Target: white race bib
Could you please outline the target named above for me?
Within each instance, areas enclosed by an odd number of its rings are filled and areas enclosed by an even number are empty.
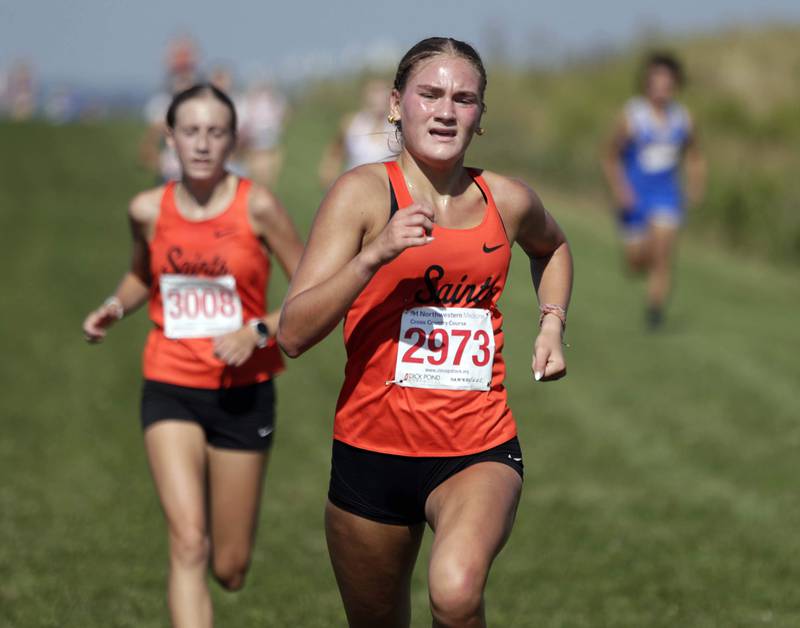
[[[417,307],[403,312],[398,343],[394,382],[401,386],[433,389],[478,390],[490,390],[495,348],[491,314],[489,310],[472,308]]]
[[[163,305],[165,336],[170,339],[211,337],[235,331],[242,327],[242,305],[237,291],[235,278],[231,275],[216,277],[203,277],[175,274],[163,274],[160,278],[160,287]]]
[[[649,144],[644,147],[639,156],[639,163],[642,170],[647,173],[655,173],[669,170],[677,165],[679,156],[679,148],[675,143],[661,142]]]

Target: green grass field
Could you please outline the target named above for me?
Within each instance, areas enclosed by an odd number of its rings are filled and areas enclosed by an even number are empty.
[[[613,229],[600,197],[573,197],[544,181],[543,198],[571,237],[577,275],[568,338],[569,377],[557,383],[533,383],[528,365],[537,317],[525,261],[517,250],[502,307],[506,316],[508,385],[525,453],[526,483],[514,535],[494,566],[487,593],[490,625],[527,627],[800,626],[800,503],[797,490],[800,455],[799,272],[748,260],[693,239],[684,243],[679,260],[677,290],[666,328],[655,336],[643,332],[642,286],[623,274]],[[51,127],[32,125],[0,127],[0,222],[3,237],[2,434],[0,441],[0,627],[165,627],[166,534],[146,466],[138,423],[139,353],[148,324],[143,312],[114,330],[104,346],[85,346],[79,329],[84,314],[106,296],[127,264],[126,200],[150,181],[134,164],[138,127],[131,125]],[[291,366],[279,382],[279,430],[267,481],[260,532],[247,588],[232,596],[213,586],[218,626],[344,626],[344,618],[325,548],[321,518],[327,486],[332,410],[342,377],[343,353],[338,332]],[[318,109],[300,107],[288,132],[286,173],[278,190],[305,234],[321,194],[315,183],[316,160],[333,127]],[[428,626],[424,549],[414,578],[414,626]]]

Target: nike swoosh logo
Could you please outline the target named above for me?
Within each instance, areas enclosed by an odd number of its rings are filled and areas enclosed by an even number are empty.
[[[219,229],[214,231],[214,236],[217,238],[222,238],[226,236],[231,235],[235,233],[235,229]]]
[[[270,434],[273,430],[273,428],[265,427],[263,427],[258,429],[258,435],[263,438],[264,438]]]
[[[512,460],[517,462],[521,462],[522,460],[521,456],[520,458],[518,458],[514,457],[509,454],[508,453],[508,458]]]
[[[499,245],[491,247],[487,247],[486,243],[484,243],[483,246],[483,252],[486,253],[490,253],[499,249],[502,248],[503,244],[502,243]]]

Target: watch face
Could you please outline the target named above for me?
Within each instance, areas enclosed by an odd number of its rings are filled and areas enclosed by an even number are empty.
[[[258,338],[256,344],[256,348],[264,348],[267,344],[270,336],[268,327],[262,320],[252,319],[249,323],[256,331]]]

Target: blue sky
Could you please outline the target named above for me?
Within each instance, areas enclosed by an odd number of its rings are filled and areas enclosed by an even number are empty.
[[[547,2],[512,0],[431,0],[427,2],[345,0],[335,1],[288,0],[283,2],[235,0],[215,3],[199,0],[0,0],[0,69],[18,57],[30,60],[41,77],[98,86],[155,85],[160,79],[166,43],[174,33],[189,32],[200,42],[204,61],[228,61],[245,77],[263,73],[286,77],[307,68],[345,67],[368,54],[392,57],[423,37],[436,34],[453,36],[473,42],[484,55],[501,44],[511,56],[522,59],[558,55],[602,45],[622,45],[653,24],[668,32],[701,31],[736,24],[751,24],[772,20],[800,22],[800,3],[796,0],[698,0],[593,2],[563,0]]]

